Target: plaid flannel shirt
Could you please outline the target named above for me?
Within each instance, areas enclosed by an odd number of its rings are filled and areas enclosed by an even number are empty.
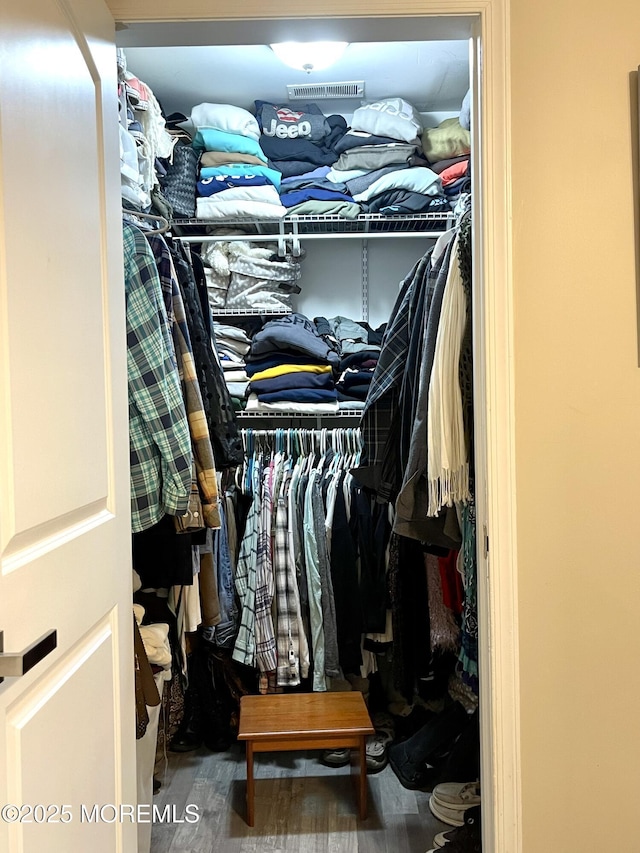
[[[189,431],[159,277],[152,252],[142,232],[123,222],[123,242],[126,304],[132,528],[135,533],[153,526],[166,514],[184,514],[188,506],[192,475],[192,455]]]
[[[403,282],[384,335],[380,354],[368,394],[361,422],[363,448],[360,465],[353,471],[354,475],[363,485],[377,493],[379,500],[386,501],[393,499],[400,485],[396,480],[396,467],[402,414],[398,405],[405,372],[415,370],[417,365],[408,358],[413,324],[422,320],[415,314],[416,281],[425,273],[430,259],[426,255],[416,263]]]
[[[244,534],[241,541],[235,577],[235,584],[241,606],[241,616],[239,629],[232,655],[233,660],[253,668],[256,661],[256,614],[255,610],[256,592],[258,541],[258,532],[260,509],[259,466],[255,466],[253,473],[253,498],[246,521]]]
[[[274,565],[277,599],[277,649],[278,653],[277,686],[296,686],[300,684],[300,618],[299,605],[293,584],[296,583],[295,574],[290,560],[288,534],[287,488],[291,478],[291,471],[286,473],[281,492],[278,497],[275,515],[275,532]]]
[[[273,467],[268,465],[263,471],[260,517],[257,547],[256,587],[255,606],[256,628],[256,657],[258,667],[262,673],[274,672],[277,668],[276,644],[272,613],[272,605],[274,594],[271,527],[272,521],[272,489]]]

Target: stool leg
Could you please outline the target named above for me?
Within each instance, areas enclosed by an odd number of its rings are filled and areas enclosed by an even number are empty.
[[[364,820],[367,816],[367,784],[366,761],[366,742],[364,736],[359,739],[359,768],[360,772],[359,777],[359,794],[358,798],[359,804],[359,819]]]
[[[248,740],[246,743],[246,756],[247,774],[246,795],[247,817],[247,823],[249,827],[254,827],[254,763],[253,742]]]

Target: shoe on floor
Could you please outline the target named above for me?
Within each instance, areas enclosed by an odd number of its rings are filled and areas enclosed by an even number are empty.
[[[432,797],[440,804],[448,808],[463,809],[480,804],[481,800],[479,782],[461,783],[448,782],[438,784],[433,788]]]
[[[464,824],[460,826],[438,834],[433,841],[435,853],[439,853],[444,849],[445,853],[481,853],[482,849],[481,832],[481,806],[474,806],[464,811]]]
[[[460,827],[464,825],[464,809],[447,807],[441,804],[431,796],[429,799],[429,808],[434,816],[441,821],[451,826]]]
[[[323,749],[320,760],[324,765],[332,767],[343,767],[350,763],[350,749],[348,748]]]
[[[449,843],[450,838],[449,832],[453,832],[453,830],[439,833],[434,837],[433,842],[435,849],[439,850]]]
[[[394,731],[394,726],[390,715],[383,713],[375,714],[372,721],[375,729],[375,734],[367,737],[366,744],[366,764],[368,773],[375,773],[381,771],[387,766],[388,760],[388,748],[393,741]]]

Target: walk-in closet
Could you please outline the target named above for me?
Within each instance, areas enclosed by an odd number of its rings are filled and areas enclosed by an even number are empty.
[[[180,850],[387,851],[481,851],[476,495],[474,440],[473,192],[477,137],[472,96],[477,73],[471,18],[437,18],[130,24],[117,32],[130,421],[134,606],[147,679],[139,684],[138,796],[161,809],[194,807],[199,819],[139,827],[140,849],[157,853]],[[349,704],[357,701],[362,727],[342,731]],[[286,706],[299,709],[284,724]]]

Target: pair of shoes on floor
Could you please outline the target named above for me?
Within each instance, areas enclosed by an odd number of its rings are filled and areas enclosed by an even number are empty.
[[[375,734],[367,737],[366,746],[366,760],[367,772],[372,773],[380,772],[386,767],[388,760],[388,748],[393,739],[394,733],[393,721],[390,715],[382,712],[374,714],[372,721],[375,729]],[[350,761],[350,748],[337,748],[324,750],[321,757],[321,763],[331,767],[339,767],[346,766]]]
[[[388,749],[392,742],[394,737],[394,725],[392,717],[388,714],[383,712],[379,712],[373,715],[372,723],[375,729],[375,734],[367,737],[366,746],[366,758],[367,772],[372,773],[376,773],[382,770],[387,766],[388,760]]]
[[[433,815],[443,822],[455,827],[461,827],[464,823],[465,811],[481,803],[479,781],[470,783],[442,783],[434,787],[429,802],[429,806]]]
[[[469,808],[464,812],[464,822],[462,826],[437,834],[434,839],[434,847],[426,853],[440,853],[444,847],[446,853],[481,853],[482,848],[481,833],[481,807],[477,805]]]

